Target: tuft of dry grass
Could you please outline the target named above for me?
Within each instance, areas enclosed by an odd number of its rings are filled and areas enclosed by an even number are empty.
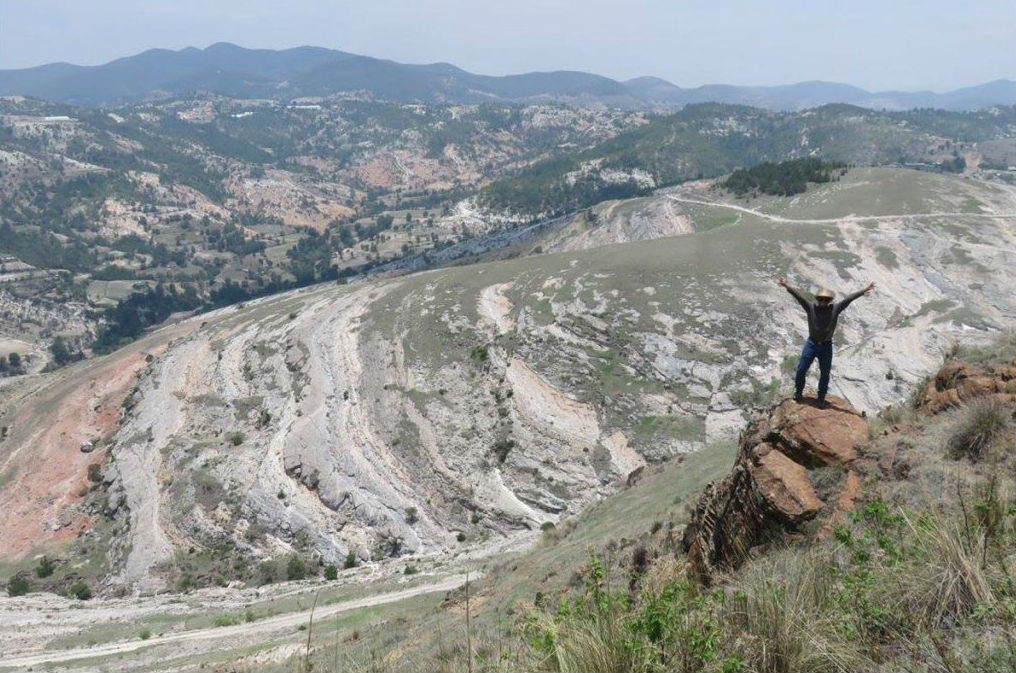
[[[553,650],[541,663],[540,669],[562,673],[585,673],[593,671],[647,671],[652,669],[652,663],[647,658],[645,648],[633,647],[631,633],[627,628],[621,614],[600,614],[596,619],[570,622],[565,628],[557,627]]]
[[[724,624],[728,642],[735,643],[749,669],[761,673],[844,673],[848,671],[865,670],[866,661],[860,651],[840,635],[837,623],[839,609],[835,599],[837,588],[835,574],[831,565],[817,553],[788,552],[749,567],[731,588],[731,596],[724,614]]]
[[[956,420],[948,440],[948,452],[950,457],[957,459],[965,457],[976,462],[987,458],[990,450],[995,442],[1012,430],[1012,408],[992,397],[981,397],[973,400],[963,406],[957,413]]]
[[[964,531],[956,524],[948,522],[938,514],[928,513],[919,522],[905,516],[905,521],[913,536],[913,561],[906,565],[906,571],[898,576],[900,599],[906,614],[910,615],[921,628],[934,628],[954,626],[973,614],[978,606],[991,604],[994,598],[988,571],[978,559],[978,549],[983,540],[984,530]]]

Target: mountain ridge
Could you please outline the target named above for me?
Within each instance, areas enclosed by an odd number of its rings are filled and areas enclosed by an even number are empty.
[[[399,102],[455,103],[559,101],[582,105],[601,104],[634,109],[678,109],[692,103],[709,102],[744,104],[775,110],[799,110],[836,101],[870,108],[897,110],[930,107],[952,110],[968,110],[1016,103],[1016,80],[1001,79],[944,92],[894,90],[873,92],[848,84],[815,80],[775,86],[743,86],[714,83],[686,89],[659,77],[645,76],[621,81],[593,73],[573,70],[538,71],[500,76],[474,74],[447,62],[411,64],[315,46],[303,46],[279,50],[247,48],[219,41],[203,49],[188,47],[178,50],[155,48],[98,65],[82,66],[61,62],[25,68],[0,70],[0,95],[28,95],[64,103],[96,107],[109,107],[201,91],[232,96],[286,99],[356,93]]]

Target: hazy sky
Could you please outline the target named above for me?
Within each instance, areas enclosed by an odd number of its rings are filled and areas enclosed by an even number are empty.
[[[447,61],[476,73],[499,74],[558,69],[585,70],[620,79],[653,74],[683,86],[717,83],[772,85],[814,79],[847,82],[870,89],[930,89],[940,91],[1016,75],[1016,0],[357,0],[0,0],[0,68],[24,67],[56,61],[93,65],[155,47],[176,49],[227,41],[250,47],[280,48],[312,44],[411,63]]]

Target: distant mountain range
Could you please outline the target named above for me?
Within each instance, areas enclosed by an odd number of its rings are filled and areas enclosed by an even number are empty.
[[[248,49],[227,43],[216,43],[203,50],[191,47],[178,51],[154,49],[94,67],[57,63],[30,68],[0,70],[0,95],[25,95],[73,105],[106,107],[203,92],[236,97],[272,98],[281,100],[355,92],[394,102],[448,103],[511,102],[563,102],[582,105],[599,103],[615,107],[677,109],[691,103],[712,102],[743,104],[775,110],[798,110],[830,103],[847,103],[870,108],[896,110],[929,107],[951,110],[968,110],[1016,103],[1016,81],[1004,79],[944,93],[889,91],[873,93],[850,85],[817,81],[770,87],[715,85],[684,89],[657,77],[642,77],[622,82],[594,74],[574,71],[536,72],[505,76],[474,75],[448,63],[413,65],[317,47],[301,47],[283,50]]]

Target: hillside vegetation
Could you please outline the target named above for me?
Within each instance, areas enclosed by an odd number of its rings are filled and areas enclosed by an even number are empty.
[[[705,104],[689,106],[679,113],[651,118],[649,123],[616,136],[591,149],[539,163],[514,176],[503,178],[484,188],[478,199],[489,209],[535,217],[566,213],[607,199],[629,197],[662,186],[724,174],[745,166],[794,158],[815,157],[831,161],[865,165],[952,160],[971,143],[1014,136],[1013,110],[960,113],[922,110],[896,113],[876,112],[846,105],[830,105],[799,113],[774,113],[741,106]]]
[[[737,169],[720,185],[740,197],[753,192],[774,195],[789,196],[806,191],[808,183],[825,183],[833,179],[833,172],[838,169],[844,173],[845,165],[838,162],[829,162],[814,158],[788,160],[778,163],[766,162],[747,168]]]
[[[41,312],[39,324],[8,320],[0,328],[6,336],[48,341],[58,332],[82,350],[93,344],[102,351],[139,332],[122,324],[115,303],[156,301],[157,284],[194,298],[172,311],[224,305],[313,283],[358,274],[386,261],[426,254],[484,233],[485,229],[443,223],[457,202],[491,178],[553,154],[560,145],[587,147],[641,121],[641,115],[617,110],[575,110],[558,106],[421,106],[350,100],[300,106],[205,96],[196,96],[107,112],[20,98],[3,99],[0,122],[0,275],[4,297],[24,311]],[[150,315],[167,316],[160,308]]]
[[[858,407],[873,411],[906,395],[906,387],[930,370],[944,346],[958,334],[1001,328],[1014,303],[1005,276],[983,274],[1011,256],[1012,194],[991,184],[923,171],[861,168],[792,198],[763,195],[748,207],[720,199],[707,187],[674,191],[610,208],[583,233],[593,236],[614,217],[638,219],[639,208],[656,208],[688,223],[678,236],[519,258],[345,285],[323,284],[182,320],[111,354],[0,389],[2,473],[0,529],[18,565],[42,549],[62,559],[87,546],[90,560],[75,570],[104,592],[260,581],[258,564],[293,554],[327,564],[396,562],[406,556],[429,557],[496,550],[498,541],[521,541],[547,523],[555,524],[613,492],[635,469],[727,441],[739,431],[746,412],[778,396],[803,326],[799,309],[771,279],[785,273],[796,282],[853,289],[873,280],[889,289],[854,305],[840,327],[839,365],[852,374],[834,382]],[[41,461],[56,461],[60,477],[33,469]],[[163,292],[162,306],[186,298]],[[52,408],[68,410],[53,423]]]
[[[32,313],[32,320],[0,323],[5,336],[39,343],[42,354],[59,334],[83,355],[116,347],[173,313],[221,306],[323,281],[437,266],[513,245],[509,237],[535,221],[611,200],[650,194],[657,187],[791,157],[870,163],[909,162],[964,171],[967,161],[1005,167],[1013,135],[1011,116],[999,110],[970,113],[919,110],[889,115],[841,105],[797,113],[770,113],[753,108],[707,103],[663,117],[617,109],[490,103],[466,106],[332,99],[299,104],[199,95],[104,111],[12,97],[4,99],[0,128],[5,150],[0,156],[0,308],[8,316]],[[125,312],[145,301],[162,305],[137,321],[125,320]]]

